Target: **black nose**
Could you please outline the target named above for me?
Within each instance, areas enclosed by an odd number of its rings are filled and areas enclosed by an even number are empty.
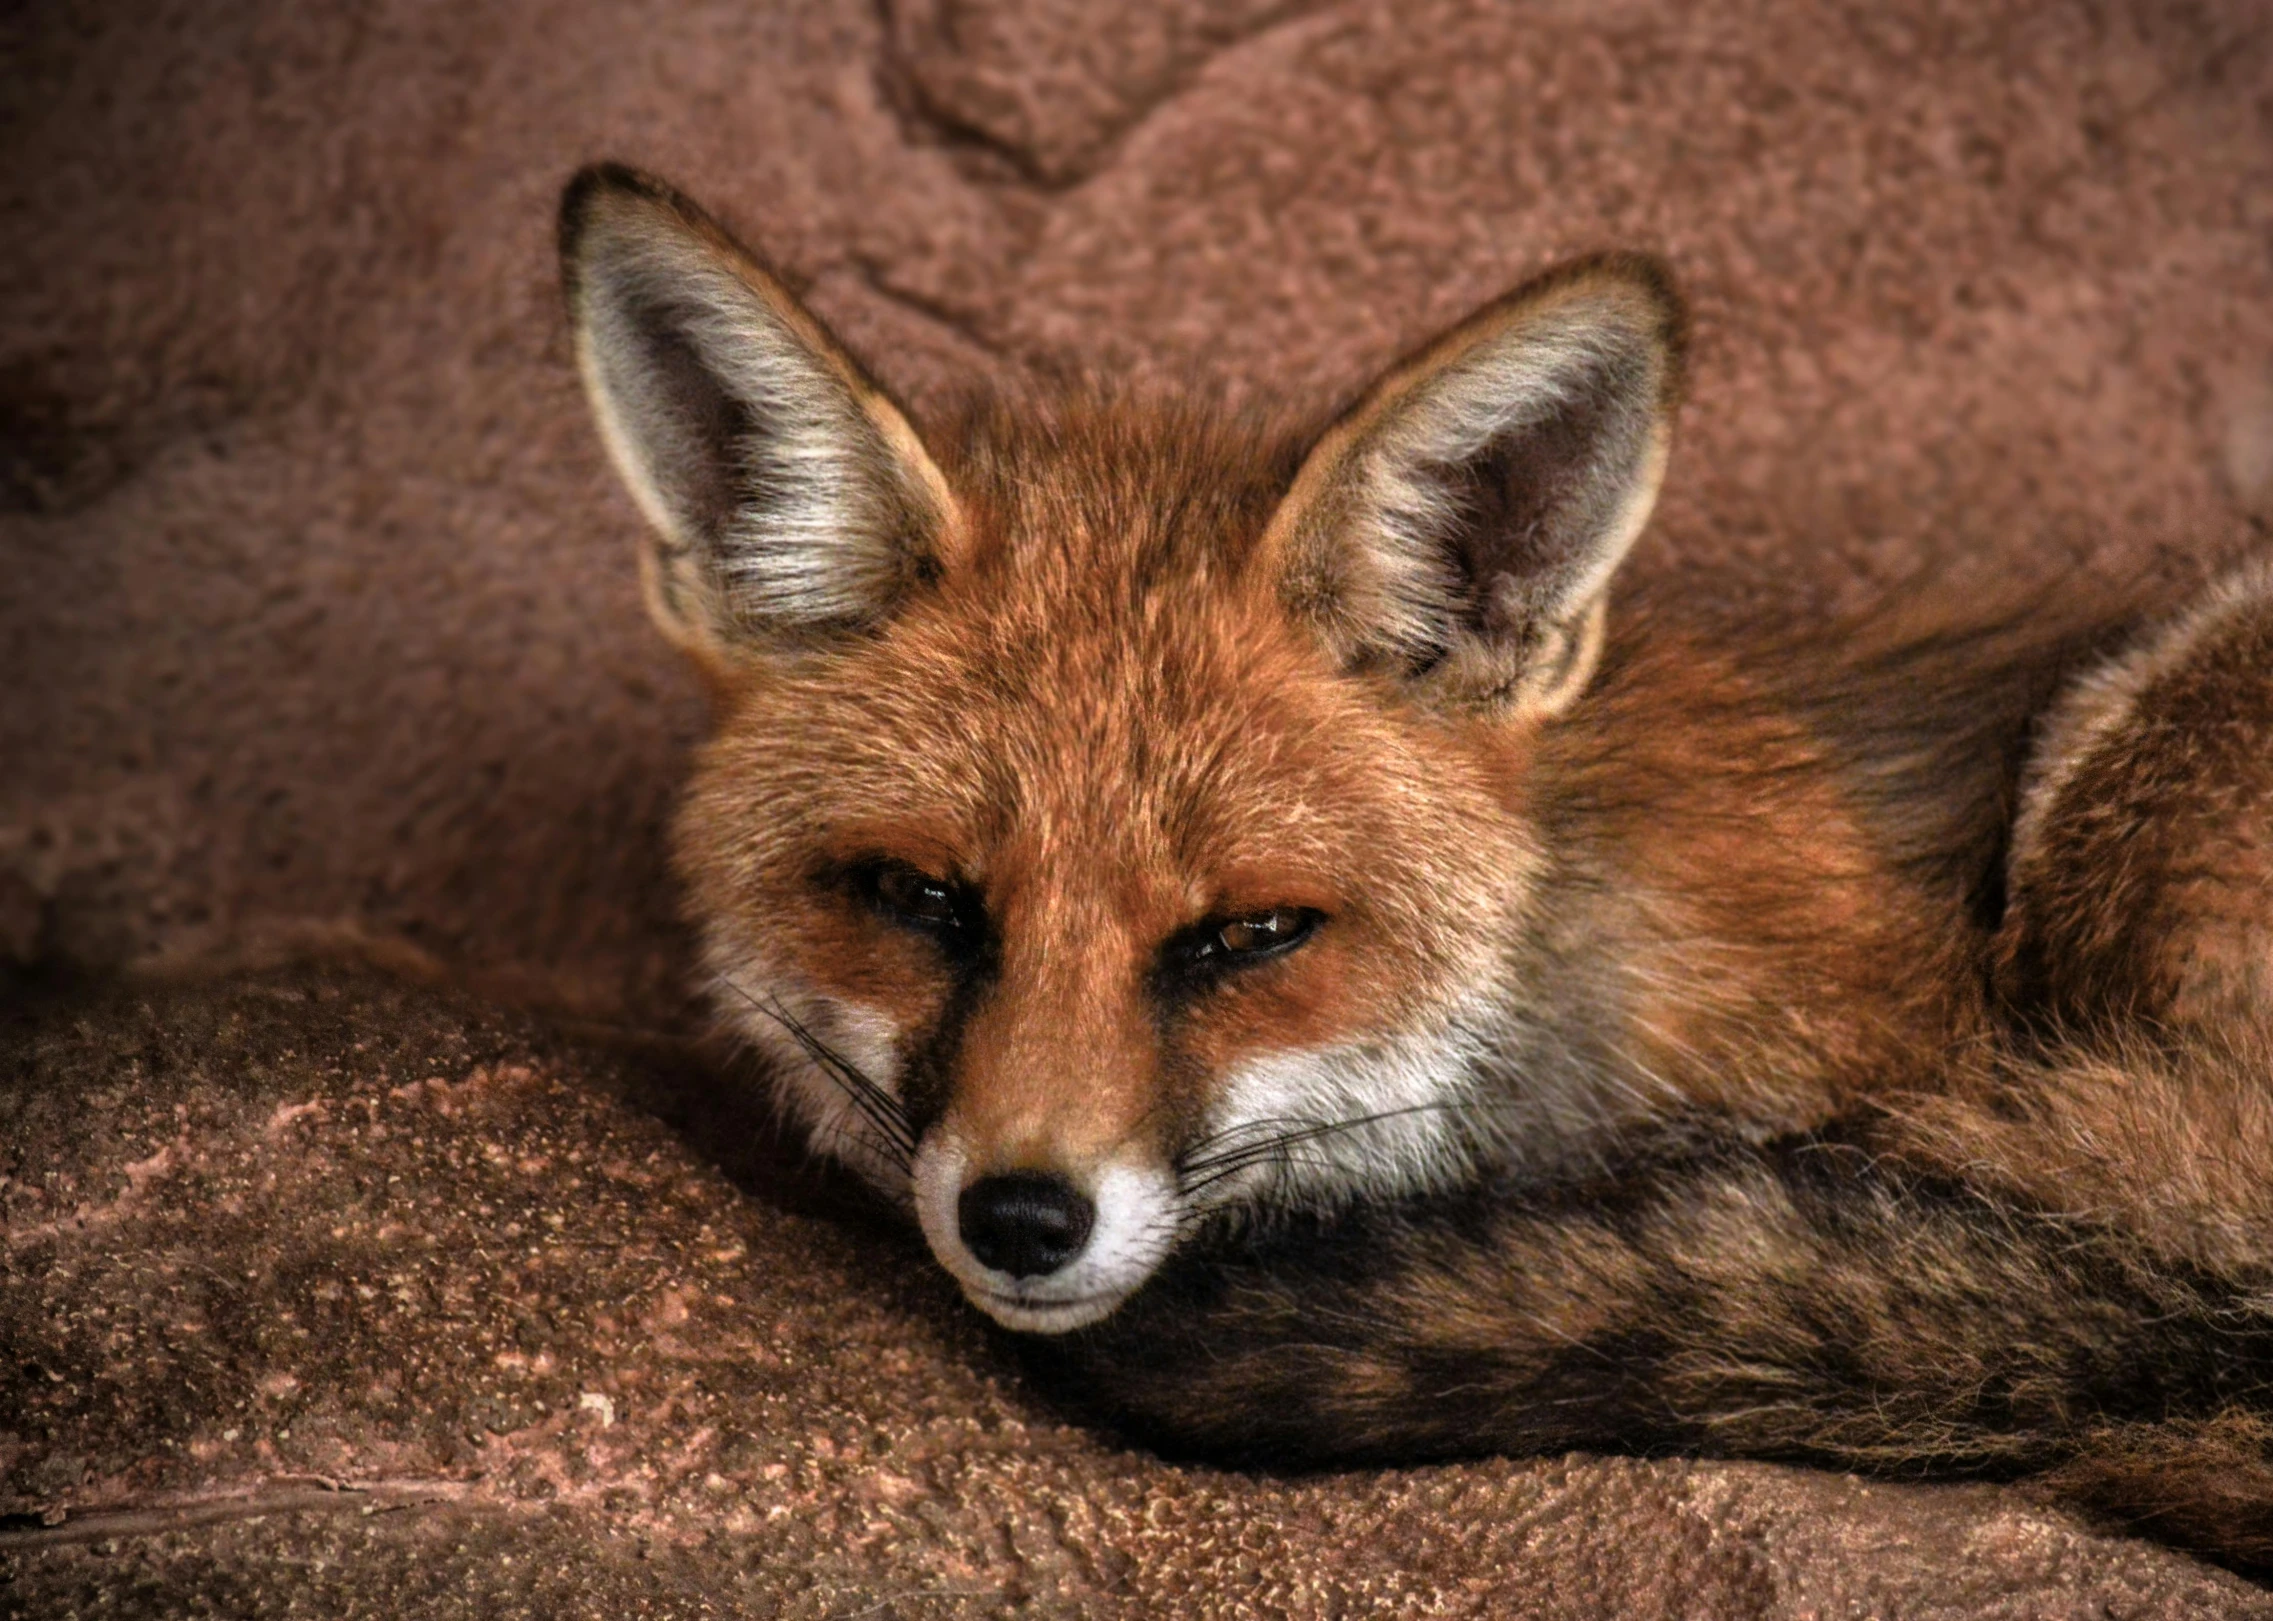
[[[961,1192],[958,1207],[959,1230],[966,1247],[986,1266],[1019,1278],[1054,1273],[1083,1249],[1093,1225],[1094,1204],[1065,1178],[1049,1174],[1023,1172],[986,1176]]]

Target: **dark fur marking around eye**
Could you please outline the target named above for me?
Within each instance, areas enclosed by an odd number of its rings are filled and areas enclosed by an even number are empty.
[[[995,936],[982,899],[973,887],[957,878],[936,876],[895,858],[877,855],[825,870],[818,876],[822,885],[849,893],[855,901],[891,925],[933,940],[961,979],[983,972],[994,959]]]

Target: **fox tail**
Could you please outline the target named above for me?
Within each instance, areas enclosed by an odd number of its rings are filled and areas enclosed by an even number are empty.
[[[1169,1452],[1285,1467],[1587,1449],[1788,1459],[1883,1474],[2026,1478],[2065,1505],[2248,1570],[2273,1567],[2273,1043],[2256,1039],[2173,1053],[2148,1047],[2054,1060],[2000,1059],[1944,1095],[1881,1106],[1824,1131],[1759,1145],[1705,1129],[1628,1145],[1616,1165],[1555,1186],[1488,1185],[1425,1201],[1279,1225],[1191,1248],[1118,1314],[1092,1329],[1025,1347],[1036,1369],[1076,1404]]]

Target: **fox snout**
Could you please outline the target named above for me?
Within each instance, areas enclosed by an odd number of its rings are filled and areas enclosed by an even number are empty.
[[[1175,1177],[1167,1166],[1130,1154],[1089,1169],[1042,1167],[994,1170],[953,1125],[944,1123],[928,1133],[916,1156],[913,1183],[917,1214],[932,1253],[976,1305],[1006,1326],[1027,1331],[1058,1332],[1078,1327],[1108,1315],[1158,1268],[1181,1224],[1182,1210]]]

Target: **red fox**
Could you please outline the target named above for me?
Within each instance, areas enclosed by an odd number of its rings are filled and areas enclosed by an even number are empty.
[[[647,176],[598,166],[567,189],[561,243],[577,356],[603,438],[651,529],[642,569],[652,617],[706,678],[717,716],[676,822],[675,847],[720,1013],[763,1054],[812,1141],[911,1210],[939,1264],[1071,1394],[1164,1447],[1229,1459],[1322,1463],[1584,1446],[1766,1456],[1881,1469],[2040,1475],[2070,1500],[2243,1565],[2273,1554],[2273,574],[2244,574],[2162,629],[1899,612],[1811,631],[1613,582],[1664,477],[1682,376],[1683,308],[1655,262],[1609,254],[1547,272],[1394,365],[1321,429],[1088,391],[994,403],[918,428],[779,280],[697,207]]]

